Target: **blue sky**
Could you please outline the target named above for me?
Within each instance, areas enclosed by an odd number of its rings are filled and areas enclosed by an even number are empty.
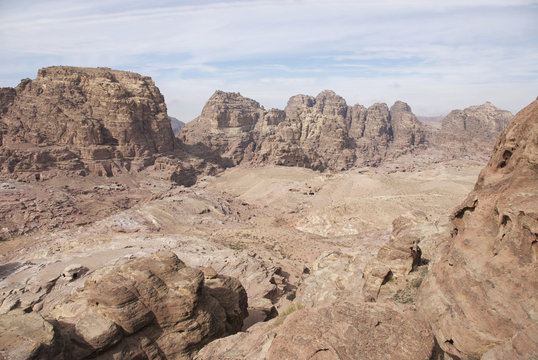
[[[367,106],[377,102],[407,101],[418,115],[441,115],[455,109],[490,101],[499,107],[515,112],[538,97],[538,0],[449,0],[445,1],[417,0],[335,0],[169,1],[101,0],[90,1],[56,0],[35,1],[19,0],[0,0],[0,86],[15,86],[23,78],[35,78],[38,69],[49,65],[102,66],[138,72],[152,77],[165,97],[170,115],[186,122],[199,115],[204,103],[216,89],[239,92],[258,101],[267,108],[283,108],[290,96],[300,93],[315,95],[325,89],[331,89],[344,97],[350,105],[357,103]]]

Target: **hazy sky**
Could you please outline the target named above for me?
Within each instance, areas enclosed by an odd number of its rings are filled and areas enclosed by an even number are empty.
[[[450,110],[490,101],[499,107],[516,112],[538,96],[538,0],[411,0],[320,1],[314,0],[187,1],[96,0],[92,1],[56,0],[0,0],[0,86],[16,86],[22,78],[35,78],[38,69],[49,65],[100,66],[132,71],[151,76],[165,97],[170,115],[186,122],[199,115],[204,103],[216,89],[239,92],[258,101],[267,108],[283,108],[290,96],[300,93],[315,95],[324,89],[331,89],[343,96],[350,105],[357,103],[368,106],[376,102],[386,102],[390,105],[397,99],[408,102],[416,115],[444,115]]]

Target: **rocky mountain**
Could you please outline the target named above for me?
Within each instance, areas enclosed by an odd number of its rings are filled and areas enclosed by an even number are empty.
[[[121,171],[139,170],[153,163],[156,156],[172,152],[176,146],[163,97],[151,78],[132,73],[101,68],[82,68],[58,66],[40,69],[35,80],[25,79],[15,88],[4,88],[0,93],[0,125],[1,139],[0,156],[1,172],[5,175],[24,172],[38,172],[54,167],[61,169],[103,174],[109,176]]]
[[[536,275],[538,260],[538,99],[517,114],[501,135],[495,145],[493,153],[487,165],[480,174],[474,189],[452,215],[452,229],[439,261],[432,267],[420,290],[419,307],[431,324],[438,343],[444,351],[459,358],[506,359],[533,359],[538,352],[538,306],[536,300],[538,285]],[[473,129],[485,118],[457,117],[465,122],[457,122],[452,114],[443,124],[445,128],[463,126]],[[489,131],[497,131],[500,124],[488,121]],[[474,108],[495,111],[490,104]]]
[[[174,117],[170,117],[170,119],[172,130],[175,136],[176,135],[177,135],[181,129],[182,128],[184,127],[185,123],[181,121]]]
[[[424,143],[425,136],[420,123],[412,113],[410,107],[402,102],[397,102],[389,109],[386,104],[374,104],[368,109],[360,105],[348,106],[343,98],[331,91],[325,90],[315,97],[304,95],[298,95],[291,97],[284,111],[276,109],[266,110],[255,101],[244,97],[237,93],[226,93],[218,90],[209,100],[205,106],[200,117],[187,124],[178,135],[182,142],[196,151],[204,151],[218,154],[230,166],[240,164],[270,164],[319,168],[346,169],[356,166],[380,164],[386,158],[398,156],[403,153],[411,151]]]
[[[459,155],[481,155],[485,160],[489,157],[492,148],[497,138],[504,129],[513,116],[509,111],[499,109],[489,102],[487,102],[481,105],[471,106],[463,110],[453,110],[447,116],[443,118],[440,129],[433,137],[432,143],[440,147],[445,148],[453,153]]]
[[[459,159],[464,159],[485,162],[497,137],[512,117],[510,112],[498,109],[489,103],[460,110],[454,110],[441,121],[441,117],[430,119],[425,123],[420,122],[406,103],[398,101],[390,108],[385,104],[375,104],[367,108],[361,105],[348,106],[344,99],[331,91],[326,90],[315,96],[297,95],[290,98],[284,111],[276,109],[266,110],[257,102],[235,93],[216,92],[206,104],[200,116],[182,129],[178,136],[187,151],[226,167],[238,165],[257,166],[267,164],[307,167],[321,170],[327,168],[339,170],[365,166],[385,166],[389,171],[415,168],[417,164],[428,164]]]

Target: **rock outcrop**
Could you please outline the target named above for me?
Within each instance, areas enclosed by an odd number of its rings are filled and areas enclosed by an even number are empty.
[[[16,310],[4,315],[0,315],[0,358],[4,359],[39,359],[54,358],[55,336],[53,326],[36,312],[26,313],[21,310]]]
[[[538,312],[536,297],[538,290],[537,272],[538,254],[538,99],[519,112],[509,124],[497,141],[490,161],[480,174],[474,189],[452,216],[451,238],[446,241],[442,257],[431,269],[420,288],[419,307],[431,324],[439,345],[449,354],[466,359],[477,358],[483,355],[485,359],[503,358],[503,354],[518,353],[521,358],[530,358],[538,352],[538,343],[524,334],[535,332]]]
[[[421,239],[419,235],[415,233],[416,229],[413,216],[400,216],[393,221],[393,230],[389,242],[380,248],[375,258],[369,261],[364,270],[364,279],[363,294],[366,300],[375,301],[378,297],[381,286],[394,278],[404,278],[415,268],[421,264],[421,250],[418,245]]]
[[[185,126],[179,134],[179,138],[189,149],[213,153],[215,158],[219,156],[231,166],[241,163],[250,164],[272,164],[292,166],[302,166],[317,169],[331,168],[340,170],[363,165],[379,165],[384,159],[408,152],[424,143],[425,136],[420,123],[412,113],[410,107],[402,102],[396,102],[389,111],[387,104],[375,104],[367,109],[361,105],[348,106],[343,98],[326,89],[315,97],[304,95],[298,95],[291,97],[284,111],[274,109],[267,111],[255,101],[244,97],[236,93],[225,93],[219,90],[210,98],[200,116]]]
[[[299,310],[289,315],[283,320],[279,318],[267,323],[258,324],[246,332],[212,342],[201,350],[195,359],[265,359],[270,360],[283,359],[347,359],[422,359],[427,360],[433,358],[435,350],[434,339],[427,323],[411,313],[404,312],[396,306],[388,304],[362,303],[354,304],[343,301],[335,306]]]
[[[163,97],[151,78],[128,72],[111,70],[107,68],[81,68],[57,66],[40,69],[36,80],[24,79],[15,89],[5,88],[0,93],[0,125],[1,139],[0,156],[1,172],[5,175],[23,172],[38,172],[54,167],[66,170],[88,171],[110,176],[117,172],[141,169],[153,163],[155,156],[173,151],[175,144]]]
[[[161,358],[190,359],[194,352],[213,339],[234,333],[240,330],[247,315],[247,295],[239,281],[233,278],[214,273],[209,276],[202,271],[188,267],[171,252],[157,252],[150,256],[132,260],[122,265],[101,268],[89,276],[84,287],[46,312],[45,321],[36,313],[26,314],[18,309],[0,316],[1,333],[0,342],[2,354],[20,353],[19,348],[23,347],[25,352],[37,358],[80,359],[91,357],[127,359],[148,359]],[[12,327],[12,323],[19,323],[18,327]]]
[[[228,93],[220,91],[216,91],[203,108],[201,115],[184,126],[179,135],[183,143],[188,147],[188,151],[201,156],[212,156],[212,160],[221,163],[226,166],[238,165],[243,159],[245,150],[253,141],[253,130],[260,120],[264,119],[266,112],[256,101],[246,98],[237,93]]]

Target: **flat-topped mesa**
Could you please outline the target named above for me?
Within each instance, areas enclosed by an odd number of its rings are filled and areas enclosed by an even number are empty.
[[[167,153],[174,150],[174,138],[163,97],[151,78],[134,73],[103,68],[87,68],[55,66],[39,70],[37,78],[33,80],[25,79],[13,90],[3,90],[0,94],[0,103],[2,110],[0,117],[3,150],[11,149],[11,158],[16,149],[39,147],[41,152],[47,147],[60,147],[71,153],[92,170],[92,162],[116,160],[115,165],[129,170],[132,161],[140,161],[140,167],[146,166],[155,154]],[[29,170],[29,164],[19,166]],[[17,165],[10,170],[17,171]]]
[[[253,165],[270,164],[293,166],[302,166],[319,169],[328,168],[340,170],[363,165],[378,165],[386,158],[410,151],[424,142],[424,133],[420,124],[407,104],[398,101],[389,112],[387,104],[375,104],[368,109],[360,105],[348,106],[344,99],[332,91],[324,90],[315,97],[299,94],[290,98],[284,111],[274,109],[267,111],[255,101],[241,96],[240,94],[217,91],[208,101],[199,117],[187,125],[181,132],[179,136],[183,143],[200,151],[204,150],[212,152],[233,165],[241,163]]]

